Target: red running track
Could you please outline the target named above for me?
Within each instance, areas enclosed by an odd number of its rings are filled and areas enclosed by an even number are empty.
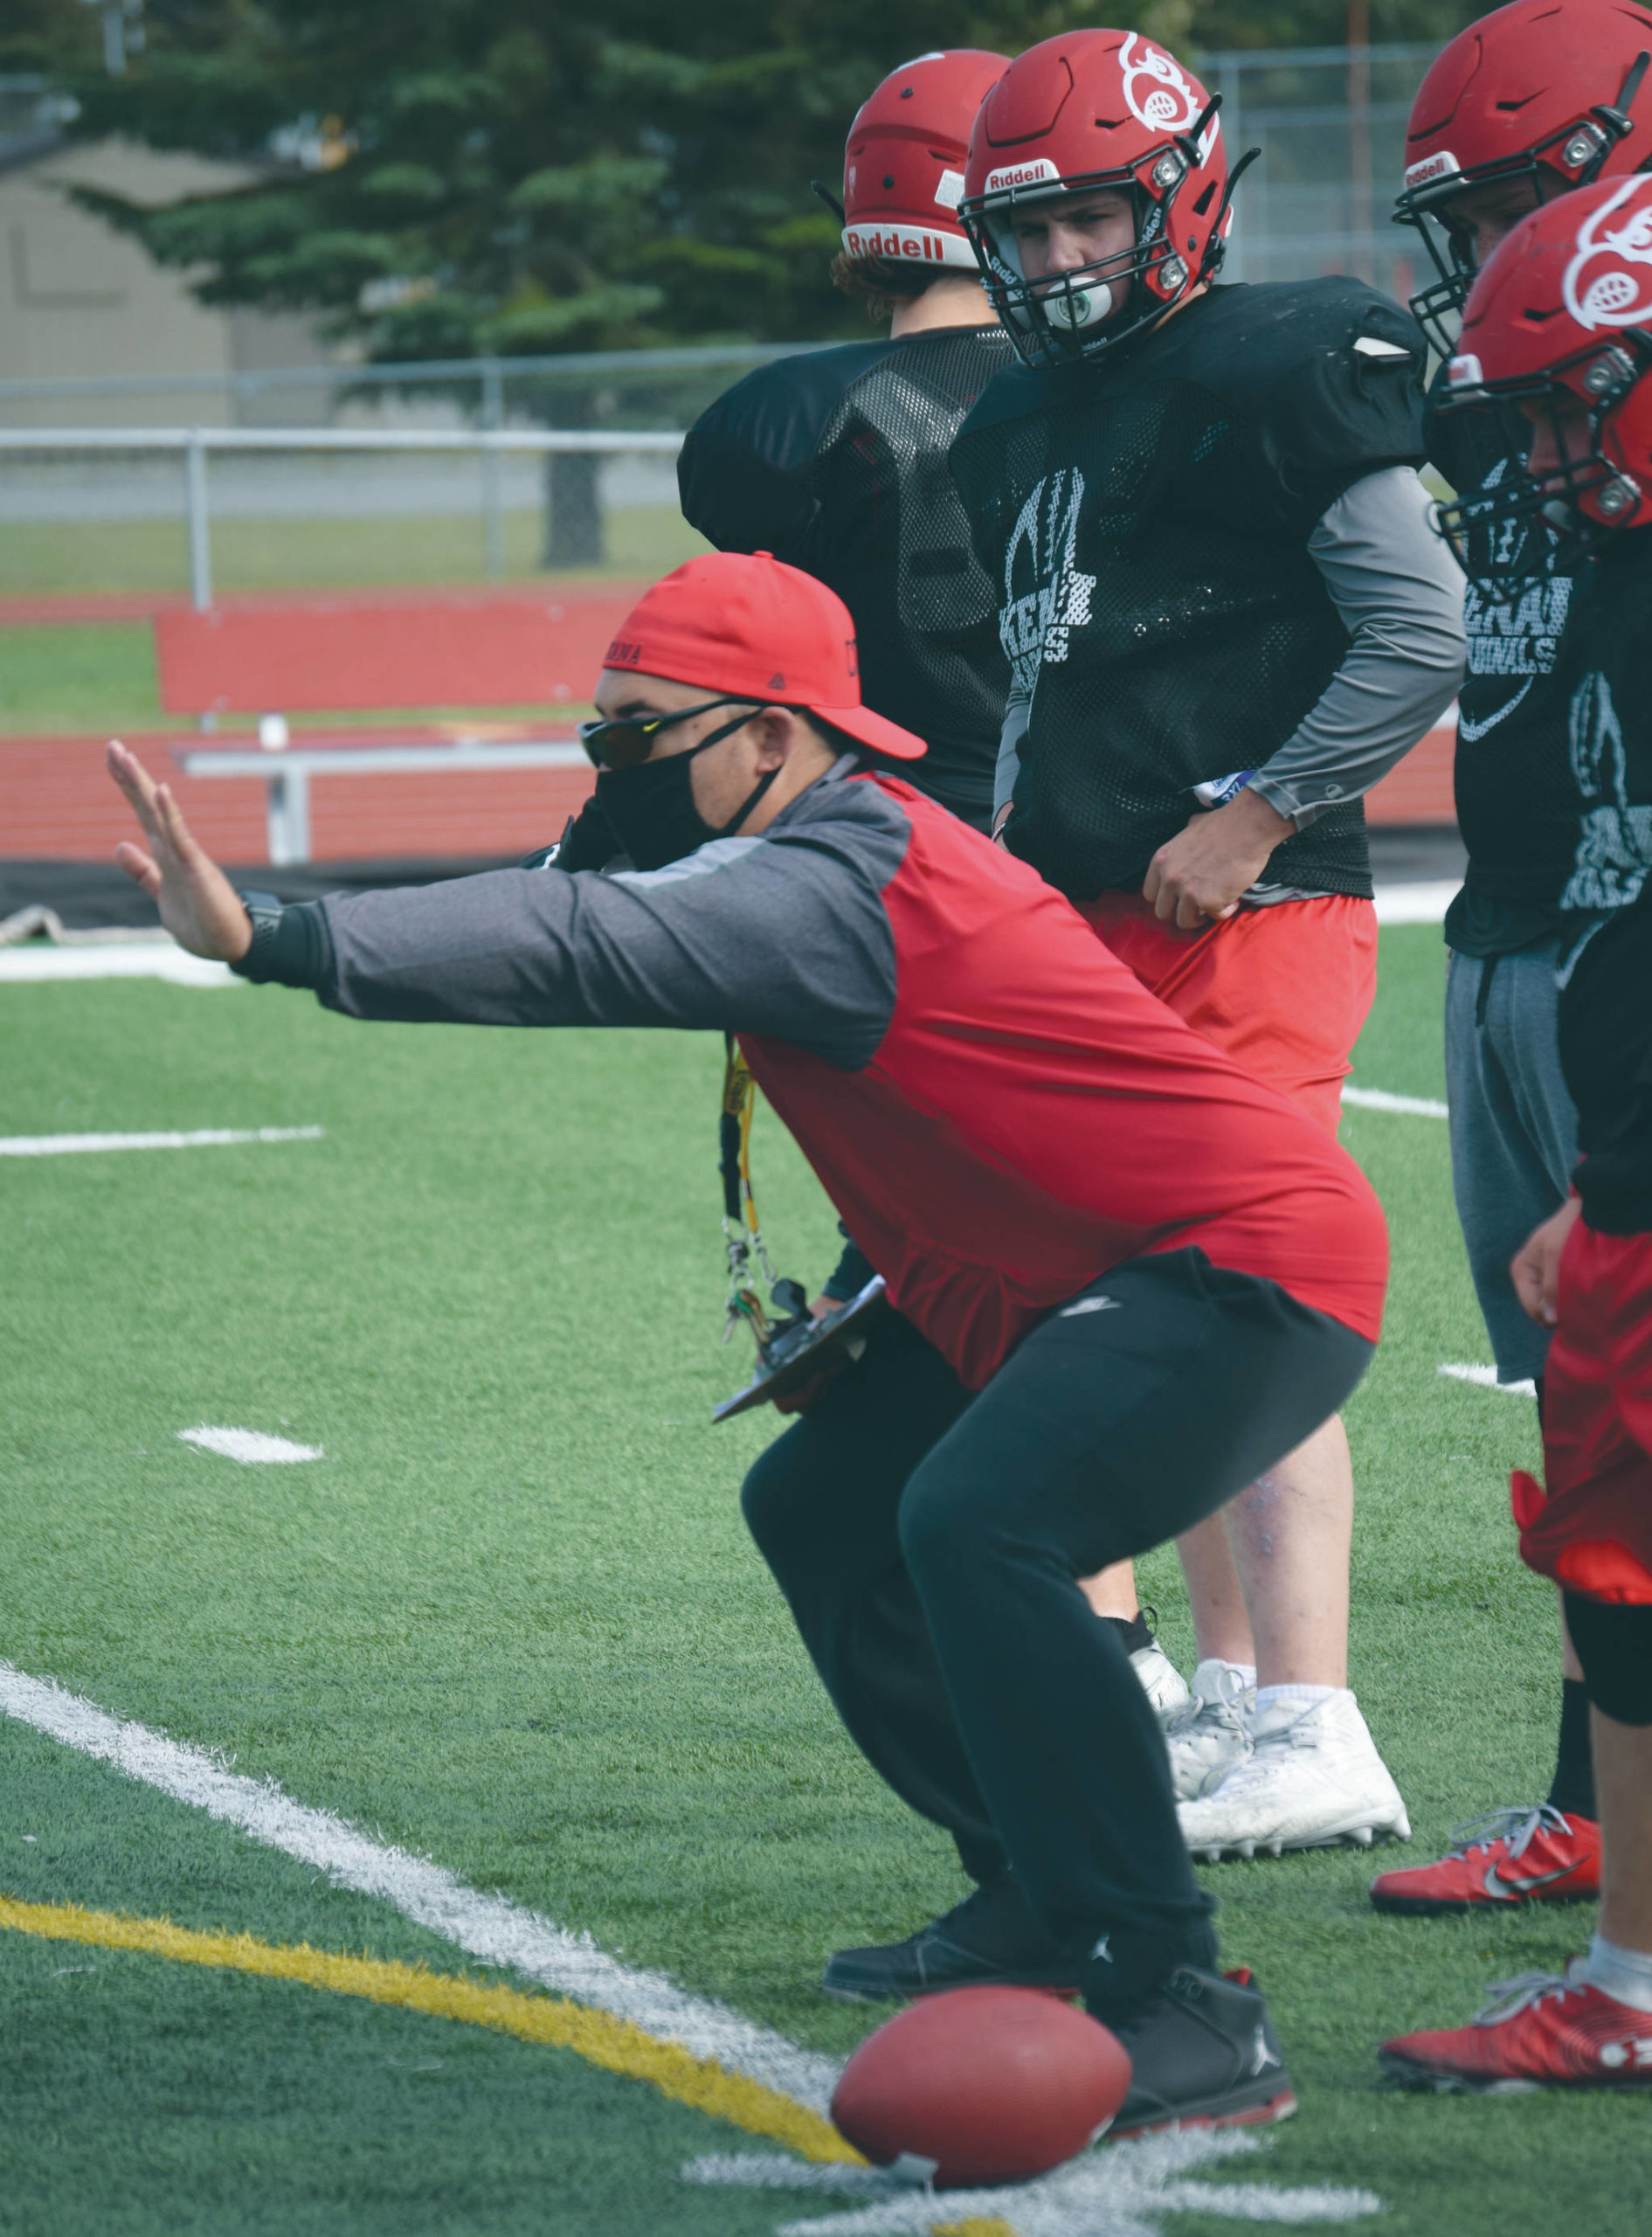
[[[626,610],[646,585],[640,580],[547,577],[525,581],[458,585],[414,585],[381,588],[293,588],[223,592],[214,599],[215,609],[270,611],[318,603],[423,604],[433,600],[487,606],[501,602],[576,602],[597,598],[620,600]],[[190,598],[184,592],[130,591],[0,595],[0,629],[9,626],[72,625],[152,620],[160,613],[192,612]]]
[[[315,860],[508,855],[550,841],[591,790],[592,773],[576,768],[513,772],[319,776],[311,780],[311,815]],[[107,861],[118,840],[128,835],[128,812],[104,772],[102,738],[0,739],[0,856]],[[156,774],[167,776],[202,844],[222,859],[249,864],[266,859],[265,801],[259,779],[182,779],[171,750],[254,744],[254,739],[218,732],[211,740],[175,731],[127,738]],[[1452,731],[1432,731],[1366,801],[1371,821],[1392,825],[1449,825],[1455,821],[1451,784]],[[384,733],[356,731],[298,734],[302,745],[364,745]],[[394,733],[397,742],[447,742],[455,730],[409,728]],[[535,735],[524,727],[487,724],[489,738]]]
[[[594,772],[574,767],[517,771],[315,777],[310,786],[313,855],[317,861],[507,855],[550,842],[591,791]],[[133,835],[129,810],[105,772],[103,738],[0,739],[0,857],[107,862],[119,840]],[[266,803],[261,779],[183,778],[172,750],[257,744],[255,738],[217,734],[211,740],[173,731],[126,738],[154,774],[170,781],[193,831],[207,850],[224,861],[253,864],[266,859]],[[299,734],[302,745],[362,745],[377,735],[358,731],[341,735]],[[410,729],[395,732],[397,743],[451,742],[453,731]],[[488,737],[504,735],[505,725],[491,724]]]

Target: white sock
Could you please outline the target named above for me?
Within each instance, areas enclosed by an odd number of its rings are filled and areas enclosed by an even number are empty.
[[[1652,2013],[1652,1952],[1635,1950],[1608,1943],[1598,1933],[1593,1936],[1584,1970],[1586,1977],[1605,1994],[1635,2011]]]
[[[1259,1713],[1276,1703],[1296,1705],[1304,1708],[1349,1690],[1328,1686],[1301,1683],[1287,1683],[1258,1687],[1255,1698],[1255,1709]]]
[[[1234,1662],[1225,1658],[1213,1657],[1201,1659],[1198,1668],[1216,1667],[1231,1671],[1238,1674],[1245,1688],[1254,1687],[1256,1680],[1256,1668],[1255,1665]]]

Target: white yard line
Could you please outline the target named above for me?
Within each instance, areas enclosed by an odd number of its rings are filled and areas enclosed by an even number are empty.
[[[199,1147],[323,1139],[326,1130],[319,1125],[248,1129],[203,1129],[183,1132],[70,1134],[0,1137],[0,1156],[25,1157],[144,1150],[177,1150]]]
[[[661,1975],[629,1968],[601,1950],[587,1935],[574,1933],[504,1898],[472,1889],[446,1868],[370,1837],[342,1818],[290,1799],[273,1779],[259,1781],[232,1771],[206,1753],[132,1721],[119,1721],[92,1702],[0,1661],[0,1712],[220,1820],[328,1875],[332,1883],[388,1902],[402,1915],[490,1965],[510,1968],[556,1992],[621,2018],[825,2115],[840,2063],[811,2053],[716,2003],[691,1996]]]
[[[323,1458],[323,1449],[309,1447],[276,1436],[240,1428],[205,1425],[176,1432],[178,1440],[242,1464],[294,1464]]]
[[[1507,1384],[1499,1382],[1496,1367],[1473,1363],[1441,1363],[1437,1369],[1437,1375],[1474,1385],[1496,1389],[1506,1395],[1536,1397],[1535,1383],[1530,1378]]]
[[[1268,2151],[1271,2142],[1244,2131],[1191,2130],[1123,2141],[1089,2151],[1031,2183],[937,2193],[897,2183],[884,2170],[849,2165],[804,2165],[779,2155],[733,2152],[703,2155],[681,2168],[682,2179],[696,2185],[812,2194],[811,2204],[840,2201],[840,2210],[781,2223],[776,2237],[929,2237],[940,2229],[1007,2227],[1025,2237],[1169,2237],[1162,2215],[1197,2213],[1255,2225],[1349,2224],[1385,2212],[1385,2201],[1373,2192],[1340,2185],[1288,2186],[1263,2182],[1209,2183],[1192,2178],[1227,2161],[1258,2157]]]
[[[1363,1089],[1344,1083],[1341,1093],[1342,1103],[1351,1106],[1443,1120],[1448,1118],[1448,1106],[1445,1102],[1429,1098],[1404,1096],[1374,1089]]]
[[[1461,889],[1461,879],[1379,884],[1375,890],[1375,910],[1379,925],[1437,925],[1443,922],[1449,904]]]
[[[31,942],[0,949],[0,982],[81,980],[114,978],[153,978],[194,988],[219,989],[245,984],[225,965],[197,958],[169,941],[135,941],[66,946]]]

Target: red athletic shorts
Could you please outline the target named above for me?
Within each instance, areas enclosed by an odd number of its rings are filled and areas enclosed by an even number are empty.
[[[1522,1471],[1511,1477],[1512,1501],[1524,1561],[1583,1597],[1610,1603],[1652,1603],[1652,1234],[1621,1236],[1597,1232],[1579,1220],[1566,1241],[1559,1271],[1559,1320],[1548,1354],[1544,1381],[1544,1451],[1546,1492]]]
[[[1188,1025],[1233,1057],[1243,1069],[1287,1094],[1334,1133],[1339,1122],[1341,1086],[1350,1070],[1350,1053],[1372,1003],[1376,982],[1377,930],[1373,903],[1353,897],[1324,897],[1241,910],[1233,917],[1190,933],[1161,923],[1141,895],[1118,891],[1078,905],[1082,914],[1113,952]]]

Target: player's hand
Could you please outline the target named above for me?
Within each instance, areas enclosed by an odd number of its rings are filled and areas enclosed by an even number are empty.
[[[1296,828],[1293,819],[1282,816],[1269,803],[1248,787],[1221,808],[1195,814],[1182,832],[1158,849],[1151,860],[1142,891],[1159,919],[1187,931],[1234,916],[1246,890],[1257,880],[1275,848]]]
[[[1559,1320],[1559,1278],[1560,1262],[1566,1243],[1581,1211],[1580,1200],[1573,1195],[1550,1218],[1536,1229],[1510,1264],[1510,1272],[1518,1301],[1531,1318],[1552,1328]]]
[[[123,841],[116,848],[116,862],[158,904],[162,924],[182,947],[200,957],[228,962],[238,961],[251,944],[251,925],[240,897],[191,836],[169,786],[156,784],[137,758],[118,740],[108,743],[106,758],[109,773],[134,809],[149,846]]]

